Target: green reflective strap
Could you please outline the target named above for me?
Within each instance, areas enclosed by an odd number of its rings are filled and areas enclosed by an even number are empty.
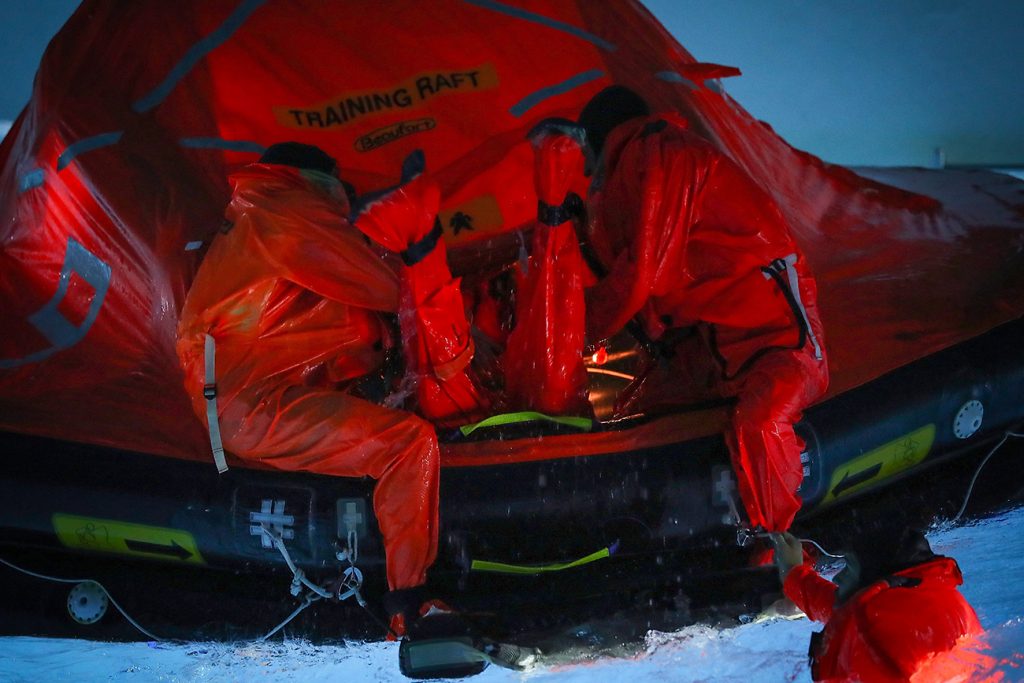
[[[470,424],[460,427],[461,432],[465,437],[480,428],[521,423],[541,420],[572,427],[589,432],[593,426],[593,421],[587,418],[566,416],[551,416],[533,411],[521,411],[523,412],[508,413],[492,416],[474,424]]]
[[[491,572],[513,574],[534,574],[559,571],[587,564],[611,556],[611,549],[607,547],[572,562],[534,566],[522,565],[517,565],[478,560],[473,560],[470,567],[472,571]]]

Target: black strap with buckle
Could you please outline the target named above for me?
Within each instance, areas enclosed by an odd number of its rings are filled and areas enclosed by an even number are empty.
[[[439,219],[435,218],[434,226],[428,234],[418,241],[410,245],[403,251],[400,254],[403,261],[406,266],[412,266],[426,258],[433,251],[443,234],[443,228]]]
[[[566,196],[562,204],[556,206],[550,205],[541,200],[538,201],[538,208],[537,215],[540,222],[546,225],[554,227],[562,224],[577,217],[582,216],[583,212],[583,202],[579,195],[570,192]]]

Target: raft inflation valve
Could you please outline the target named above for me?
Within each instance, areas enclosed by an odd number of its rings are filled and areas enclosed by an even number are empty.
[[[73,620],[80,624],[89,625],[96,623],[106,614],[109,604],[109,599],[104,589],[97,583],[93,581],[85,581],[75,585],[69,593],[67,604],[69,613]]]
[[[956,437],[960,439],[967,439],[976,433],[980,428],[982,424],[984,412],[983,404],[977,400],[970,400],[961,406],[954,419],[953,426],[953,430]]]

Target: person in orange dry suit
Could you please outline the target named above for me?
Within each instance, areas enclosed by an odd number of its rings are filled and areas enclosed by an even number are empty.
[[[387,577],[394,614],[416,611],[407,604],[418,592],[437,553],[439,456],[437,438],[431,423],[411,413],[378,405],[356,395],[358,381],[380,369],[391,339],[385,317],[398,311],[408,367],[421,376],[430,374],[432,358],[444,366],[443,372],[418,385],[433,389],[451,383],[459,400],[472,391],[463,371],[473,352],[467,339],[446,339],[452,323],[433,336],[418,328],[430,321],[417,306],[451,285],[439,241],[408,239],[416,254],[402,266],[389,265],[348,220],[349,206],[332,158],[317,148],[294,142],[270,146],[260,161],[231,176],[234,191],[223,229],[213,242],[188,293],[179,324],[177,350],[196,414],[206,423],[212,393],[224,449],[237,457],[282,469],[348,477],[369,476],[377,480],[372,503],[385,543]],[[367,221],[374,230],[388,227],[395,236],[421,227],[419,219],[406,226],[387,226],[385,210],[397,221],[402,206],[411,213],[436,211],[436,198],[418,203],[408,193],[395,191],[379,198]],[[446,421],[470,406],[426,400],[426,417]],[[213,389],[206,367],[208,336],[215,344],[215,391],[204,394],[204,385]],[[400,631],[404,626],[400,615],[392,622]]]
[[[673,391],[682,384],[706,381],[711,394],[737,397],[726,439],[750,527],[776,531],[788,529],[801,503],[796,491],[802,480],[801,442],[792,429],[805,407],[825,392],[828,377],[823,333],[816,306],[816,288],[805,261],[772,197],[727,156],[687,128],[686,121],[671,113],[652,115],[639,95],[618,85],[598,93],[582,110],[578,124],[585,130],[588,149],[594,172],[586,207],[589,217],[587,239],[598,283],[587,291],[587,336],[593,341],[606,339],[627,327],[665,346],[669,331],[692,330],[698,332],[669,349],[667,364],[676,371],[665,384]],[[694,349],[707,377],[694,372]],[[644,393],[642,377],[627,392]]]
[[[956,588],[964,581],[955,559],[934,554],[923,534],[911,529],[891,530],[869,535],[857,554],[847,552],[847,566],[831,582],[817,574],[811,562],[806,562],[800,541],[788,533],[774,534],[775,556],[785,595],[812,620],[826,624],[823,630],[812,637],[809,655],[814,681],[886,683],[921,681],[977,680],[968,673],[979,674],[993,665],[992,658],[977,652],[986,646],[978,639],[984,631],[973,608]]]

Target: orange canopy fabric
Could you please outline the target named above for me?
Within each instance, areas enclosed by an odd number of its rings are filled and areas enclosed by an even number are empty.
[[[441,191],[440,216],[455,276],[467,276],[500,248],[503,234],[532,223],[537,213],[528,130],[548,116],[574,118],[590,96],[616,82],[643,94],[654,111],[675,111],[768,191],[779,205],[818,282],[835,394],[1024,313],[1024,225],[1019,182],[985,172],[891,171],[882,184],[793,149],[724,93],[716,79],[737,74],[734,69],[697,63],[638,2],[450,0],[380,3],[253,0],[185,0],[171,4],[87,0],[50,44],[41,64],[32,97],[0,149],[0,429],[189,458],[209,458],[205,428],[190,409],[173,348],[178,315],[196,268],[219,227],[230,195],[227,177],[276,141],[292,140],[317,145],[338,159],[344,176],[360,194],[389,186],[409,153],[420,148]]]

